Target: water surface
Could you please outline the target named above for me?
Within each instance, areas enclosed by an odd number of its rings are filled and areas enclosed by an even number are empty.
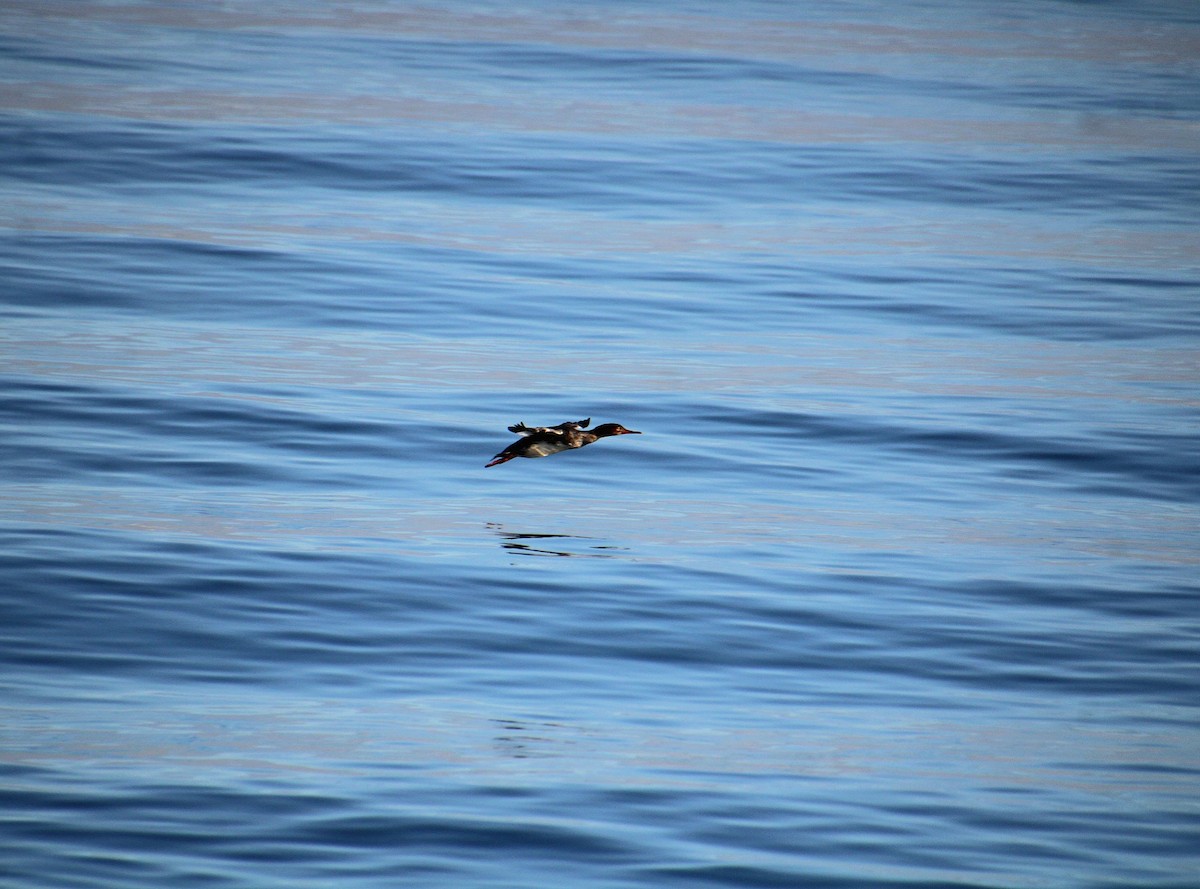
[[[1200,18],[1187,4],[864,3],[441,4],[7,4],[0,14],[0,375],[0,553],[0,680],[4,887],[393,887],[1185,887],[1196,883],[1200,806],[1197,362],[1200,193]],[[588,416],[643,431],[549,459],[483,468],[518,419],[537,425]]]

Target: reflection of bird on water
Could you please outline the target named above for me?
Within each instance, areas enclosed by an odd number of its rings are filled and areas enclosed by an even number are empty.
[[[626,548],[602,544],[592,544],[586,548],[593,550],[615,552],[580,552],[559,548],[551,548],[545,545],[537,546],[522,541],[544,541],[553,539],[568,540],[595,540],[596,538],[567,534],[543,533],[524,533],[505,531],[500,523],[488,522],[487,527],[495,532],[505,540],[500,544],[504,549],[524,555],[533,556],[579,557],[588,558],[618,558],[617,552]]]
[[[523,437],[511,444],[495,456],[484,468],[504,463],[517,457],[534,458],[548,456],[564,450],[581,448],[605,437],[628,434],[642,434],[637,431],[628,429],[617,423],[602,424],[589,431],[585,431],[591,418],[580,421],[566,421],[556,426],[544,427],[529,427],[522,423],[511,425],[509,430]]]

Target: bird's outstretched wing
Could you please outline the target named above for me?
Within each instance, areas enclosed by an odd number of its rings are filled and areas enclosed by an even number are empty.
[[[509,431],[522,436],[527,436],[533,434],[562,434],[570,428],[585,428],[591,423],[591,417],[580,421],[566,421],[556,426],[544,427],[529,427],[521,421],[508,427]]]

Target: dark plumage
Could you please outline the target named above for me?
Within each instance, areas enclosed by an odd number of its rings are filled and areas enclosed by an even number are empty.
[[[497,454],[484,468],[504,463],[517,457],[535,458],[547,456],[564,450],[580,448],[604,437],[628,434],[642,434],[637,431],[628,429],[616,423],[603,424],[590,431],[584,431],[591,421],[590,417],[581,421],[568,421],[550,427],[528,427],[523,422],[509,426],[509,430],[522,436],[518,441],[514,442]]]

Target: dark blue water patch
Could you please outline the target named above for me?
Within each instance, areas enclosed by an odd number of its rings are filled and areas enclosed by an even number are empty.
[[[349,42],[350,52],[365,47],[372,55],[410,65],[425,62],[449,73],[454,71],[527,84],[541,91],[554,84],[545,77],[549,70],[578,89],[598,86],[619,88],[637,84],[642,99],[669,94],[677,98],[688,95],[712,100],[726,82],[782,81],[793,84],[813,79],[827,86],[862,82],[862,75],[813,69],[782,61],[707,54],[700,52],[682,53],[660,48],[598,47],[531,42],[424,41],[366,38]],[[686,81],[684,92],[670,82],[678,79]]]
[[[1178,832],[1151,819],[1132,818],[1125,833],[1100,811],[1091,809],[1039,807],[1039,828],[1033,831],[1022,813],[1030,809],[969,811],[960,802],[931,794],[901,803],[884,803],[884,808],[896,821],[913,820],[935,831],[939,825],[955,824],[961,832],[956,840],[960,850],[969,849],[973,866],[978,868],[987,885],[1010,886],[1008,879],[993,884],[985,875],[1012,875],[1014,862],[1019,861],[1034,874],[1065,865],[1076,868],[1098,868],[1110,874],[1122,872],[1127,885],[1175,886],[1170,879],[1160,882],[1163,875],[1180,872],[1169,864],[1150,875],[1133,863],[1129,853],[1136,847],[1157,847],[1178,854]],[[1111,885],[1102,881],[1089,881],[1088,885]]]
[[[401,34],[386,37],[343,34],[325,35],[292,30],[285,34],[251,29],[234,34],[189,32],[192,40],[213,45],[209,55],[222,60],[209,79],[218,84],[253,76],[257,84],[285,85],[295,75],[293,59],[302,54],[314,66],[356,71],[350,83],[369,94],[385,91],[394,83],[395,72],[469,86],[477,81],[514,82],[537,91],[530,102],[553,101],[565,83],[573,99],[583,90],[596,101],[689,102],[706,106],[722,102],[792,106],[796,104],[841,108],[889,98],[903,100],[931,96],[988,106],[1009,103],[1019,107],[1151,111],[1167,110],[1155,98],[1165,93],[1177,95],[1174,109],[1187,108],[1191,78],[1181,75],[1179,84],[1157,83],[1157,91],[1145,87],[1152,74],[1135,67],[1127,77],[1113,76],[1111,59],[1074,63],[1056,58],[1052,76],[1030,88],[1030,74],[1001,71],[987,79],[935,73],[929,56],[916,53],[911,72],[903,75],[816,67],[787,61],[694,50],[687,53],[661,47],[599,47],[546,42],[514,42],[509,28],[490,41],[414,40]],[[183,82],[187,69],[175,70],[174,57],[156,59],[158,74],[169,82]],[[1061,77],[1065,67],[1075,76]]]
[[[1193,436],[1165,434],[1157,441],[1136,448],[1117,445],[1117,434],[1103,431],[1076,440],[1046,439],[962,430],[956,431],[904,433],[884,433],[882,438],[899,450],[930,459],[969,461],[983,460],[994,465],[996,461],[1009,466],[1006,471],[1014,477],[1033,478],[1111,494],[1119,492],[1127,496],[1154,497],[1176,502],[1193,502],[1200,493],[1200,469],[1189,455],[1195,455],[1200,444]]]
[[[1195,203],[1190,199],[1200,193],[1200,174],[1180,157],[1159,158],[1131,157],[1074,157],[1068,160],[1039,159],[973,159],[943,155],[929,155],[903,160],[894,157],[888,162],[871,163],[869,158],[845,156],[829,170],[832,182],[825,190],[861,200],[914,202],[1026,211],[1035,206],[1042,220],[1059,214],[1074,215],[1104,212],[1110,223],[1136,217],[1134,213],[1152,214],[1157,224],[1187,225],[1196,219]],[[1162,212],[1170,207],[1173,217]]]
[[[136,308],[142,301],[119,277],[95,276],[94,271],[85,271],[91,259],[109,260],[111,251],[82,249],[73,238],[41,235],[33,236],[23,235],[4,239],[0,244],[0,268],[11,284],[0,298],[7,306],[37,308],[56,305],[119,309]],[[72,269],[69,262],[62,262],[73,252],[77,265]],[[55,248],[59,245],[66,247],[63,255]]]
[[[1136,27],[1159,24],[1200,25],[1200,18],[1195,7],[1188,3],[1180,3],[1175,0],[1156,0],[1152,2],[1138,2],[1134,0],[1067,0],[1063,3],[1050,5],[1066,12],[1067,16],[1072,18],[1077,15],[1091,16],[1098,13],[1117,22],[1127,22]],[[1034,5],[1027,14],[1040,18],[1046,14],[1044,5]]]
[[[1065,579],[1050,583],[1021,582],[1006,578],[993,578],[985,580],[964,581],[960,586],[961,593],[969,598],[1023,608],[1073,609],[1088,613],[1098,620],[1122,620],[1156,622],[1166,630],[1164,639],[1172,633],[1186,634],[1200,619],[1197,603],[1200,599],[1200,587],[1169,581],[1134,589],[1117,581],[1104,586],[1073,583]]]
[[[634,102],[644,105],[668,103],[700,108],[739,107],[748,101],[755,107],[845,107],[867,97],[910,95],[931,85],[916,77],[895,77],[873,72],[818,67],[784,60],[701,51],[681,52],[668,48],[557,46],[546,43],[463,42],[407,43],[375,41],[367,48],[381,59],[399,58],[406,64],[438,67],[450,76],[485,77],[500,83],[513,83],[535,91],[530,102],[553,102],[561,93],[576,101],[581,94],[594,102]],[[571,85],[569,95],[556,87],[560,83]],[[555,78],[547,79],[547,71],[555,72]]]
[[[143,62],[127,54],[120,53],[114,45],[105,45],[102,50],[89,52],[86,46],[78,43],[66,49],[60,40],[43,39],[26,34],[17,39],[0,35],[0,56],[13,75],[19,73],[32,81],[40,74],[60,82],[70,77],[73,69],[80,69],[90,81],[98,75],[143,71],[147,69]]]
[[[1145,340],[1186,341],[1200,331],[1200,313],[1188,297],[1193,286],[1187,274],[1148,269],[1141,276],[1122,272],[1104,265],[1082,266],[1032,263],[1024,267],[979,265],[970,268],[913,270],[911,284],[900,298],[877,303],[878,312],[895,316],[908,313],[947,326],[1068,342],[1133,342]],[[871,287],[877,293],[886,293],[885,288]]]
[[[0,419],[7,427],[3,434],[8,456],[1,472],[14,482],[54,481],[73,476],[75,483],[94,482],[113,484],[118,477],[128,486],[166,484],[192,486],[281,484],[297,477],[288,471],[302,472],[305,487],[346,483],[343,471],[365,466],[361,461],[394,458],[403,442],[403,427],[365,419],[339,419],[322,412],[275,406],[248,399],[152,394],[114,387],[45,385],[28,378],[9,378],[5,395],[0,397]],[[325,470],[341,477],[324,476],[312,459],[328,461]]]
[[[291,682],[300,663],[306,675],[330,664],[359,664],[392,645],[393,633],[436,619],[448,583],[412,599],[414,568],[395,561],[328,554],[317,560],[288,558],[235,542],[181,545],[170,538],[81,530],[65,536],[60,532],[6,532],[7,541],[5,618],[6,666],[33,669],[225,682]],[[352,627],[359,619],[376,624],[376,632]],[[371,619],[368,613],[381,607],[387,618]]]
[[[12,286],[5,291],[3,302],[20,306],[136,309],[153,307],[168,315],[173,307],[186,311],[189,305],[239,300],[247,318],[283,297],[278,291],[279,280],[303,278],[304,260],[257,248],[237,248],[181,239],[119,236],[24,234],[5,239],[0,246],[0,264]],[[255,279],[262,281],[256,292],[251,285]]]
[[[601,259],[548,255],[533,257],[414,247],[397,249],[371,260],[370,274],[404,280],[403,290],[383,289],[382,280],[353,304],[326,307],[330,316],[351,324],[386,318],[389,311],[413,312],[426,324],[452,335],[460,312],[475,316],[491,334],[526,338],[534,331],[586,339],[628,335],[630,329],[676,336],[706,331],[716,323],[729,333],[762,331],[763,317],[771,317],[773,329],[862,333],[900,329],[915,324],[974,337],[994,334],[1069,342],[1130,342],[1153,340],[1184,345],[1200,330],[1200,308],[1188,298],[1193,285],[1186,275],[1149,271],[1143,276],[1118,273],[1116,269],[1036,263],[1020,267],[975,262],[914,264],[907,256],[866,265],[809,258],[785,264],[776,257],[648,257],[627,255]],[[605,287],[605,299],[596,299],[594,287]]]
[[[926,428],[920,425],[855,416],[814,415],[753,410],[711,413],[694,418],[702,424],[716,424],[727,430],[737,428],[751,442],[774,442],[783,457],[789,444],[806,450],[816,443],[857,447],[884,455],[905,456],[924,466],[958,466],[991,474],[1001,478],[1027,478],[1109,496],[1119,492],[1124,496],[1191,504],[1200,494],[1200,467],[1194,458],[1200,447],[1198,437],[1180,432],[1165,432],[1159,436],[1129,436],[1118,430],[1093,429],[1083,436],[1048,435],[976,428]]]
[[[914,261],[912,257],[876,258],[869,262],[832,262],[826,257],[808,256],[787,262],[779,257],[750,254],[738,257],[647,259],[625,256],[620,263],[575,260],[567,272],[585,279],[628,281],[632,292],[652,293],[641,302],[662,311],[680,309],[673,321],[681,331],[718,319],[727,330],[762,330],[762,319],[770,316],[776,329],[852,333],[884,333],[914,324],[970,337],[1004,335],[1042,340],[1130,342],[1153,339],[1185,345],[1200,331],[1200,309],[1189,297],[1195,284],[1187,274],[1147,269],[1142,276],[1106,266],[1077,266],[1037,261],[1020,266],[975,260]],[[542,267],[548,274],[556,274],[552,260]],[[671,300],[652,297],[667,290]]]
[[[255,878],[262,885],[356,884],[475,887],[571,884],[601,887],[675,885],[729,887],[817,886],[826,888],[1014,886],[1015,874],[1038,880],[1065,865],[1103,867],[1129,885],[1148,884],[1137,861],[1150,850],[1185,865],[1187,819],[1154,819],[1133,813],[1116,828],[1109,813],[1080,805],[1058,809],[1048,800],[1026,799],[1019,812],[978,807],[937,786],[908,794],[880,781],[842,782],[840,788],[764,775],[758,788],[752,776],[648,772],[634,785],[505,787],[408,776],[370,775],[371,793],[342,777],[207,786],[203,770],[193,782],[103,781],[79,767],[69,772],[25,774],[18,789],[0,796],[11,808],[10,865],[65,886],[185,885],[233,888]],[[725,783],[723,790],[691,790],[687,778],[699,784]],[[504,855],[473,855],[472,849],[505,850]],[[55,854],[66,845],[75,855]],[[1114,840],[1101,848],[1096,837]]]
[[[9,836],[23,872],[35,873],[62,886],[172,885],[218,887],[244,886],[248,877],[260,885],[315,885],[351,881],[363,885],[448,886],[510,886],[512,873],[545,875],[547,886],[564,877],[600,887],[610,883],[591,879],[598,869],[621,872],[629,863],[643,863],[651,857],[636,840],[593,819],[577,817],[553,822],[535,812],[526,816],[480,794],[458,800],[457,811],[445,812],[434,800],[454,788],[430,781],[375,788],[392,802],[363,808],[333,787],[324,795],[284,786],[265,792],[248,784],[226,789],[193,784],[96,785],[71,793],[38,790],[25,796],[38,806],[13,819]],[[52,849],[67,846],[76,851],[72,856],[53,856]],[[464,850],[502,850],[505,854],[464,854]]]
[[[728,197],[735,193],[742,207],[795,205],[803,202],[924,204],[1039,212],[1040,217],[1094,213],[1153,215],[1157,223],[1195,224],[1200,178],[1189,158],[1171,155],[1031,155],[1004,158],[936,152],[898,153],[890,146],[783,146],[731,140],[613,139],[491,133],[455,139],[338,129],[315,132],[293,128],[219,127],[140,122],[100,123],[9,120],[12,137],[0,153],[0,168],[13,178],[56,183],[56,187],[104,188],[132,193],[166,187],[177,193],[231,194],[243,199],[261,189],[302,195],[305,191],[450,194],[462,199],[521,201],[651,218],[667,210],[728,209]]]
[[[599,300],[590,287],[581,291],[575,286],[619,278],[660,282],[671,279],[659,263],[497,255],[468,250],[400,245],[359,255],[237,248],[175,238],[33,235],[12,238],[0,245],[0,264],[11,283],[0,302],[19,309],[76,307],[98,315],[122,313],[133,323],[145,318],[217,320],[238,325],[308,327],[378,328],[460,338],[469,324],[470,333],[526,339],[532,336],[592,339],[632,329],[676,331],[718,311],[731,323],[749,329],[759,324],[751,307],[732,299],[713,303],[705,285],[733,273],[729,265],[707,263],[702,271],[679,270],[679,293],[668,299],[647,299],[642,292],[614,292]]]
[[[300,557],[238,542],[183,542],[139,533],[10,531],[3,535],[6,555],[2,661],[7,670],[117,677],[143,682],[227,683],[366,691],[381,683],[392,689],[434,689],[484,681],[545,681],[547,694],[614,670],[641,674],[643,683],[703,672],[718,688],[738,677],[745,693],[774,697],[786,688],[802,698],[819,684],[832,683],[844,701],[949,684],[971,689],[986,675],[989,687],[1040,694],[1105,697],[1127,695],[1179,704],[1194,695],[1197,679],[1179,664],[1187,642],[1183,636],[1098,621],[1086,603],[1039,602],[1032,592],[1006,607],[963,614],[973,599],[969,589],[923,589],[922,598],[947,601],[946,615],[929,606],[911,611],[911,580],[774,577],[769,597],[758,575],[698,573],[675,565],[645,566],[633,577],[621,563],[592,562],[588,586],[565,585],[559,576],[533,578],[462,566],[450,570],[400,555],[318,551]],[[1080,625],[1067,637],[1052,629],[1074,610]],[[751,598],[739,593],[751,581],[760,592]],[[1039,628],[1039,613],[1050,619],[1051,629]]]
[[[12,135],[3,156],[6,171],[53,183],[59,186],[125,188],[136,189],[167,184],[178,190],[199,182],[218,189],[231,182],[257,180],[303,187],[323,181],[348,182],[347,169],[330,156],[340,144],[327,138],[306,136],[303,132],[260,130],[253,139],[236,135],[227,129],[148,121],[112,121],[42,116],[35,125],[25,118],[10,118],[5,122]],[[327,152],[321,152],[309,140],[326,145]]]
[[[431,313],[435,307],[420,291],[425,281],[383,281],[378,271],[347,256],[219,245],[166,233],[162,238],[119,235],[20,235],[0,242],[0,267],[10,284],[0,299],[0,303],[22,308],[73,307],[96,314],[123,313],[132,323],[145,317],[219,319],[237,324],[275,326],[284,318],[290,326],[360,326],[386,318],[391,324],[412,327],[417,316]]]
[[[90,124],[81,129],[78,121],[64,121],[60,128],[34,128],[25,121],[10,121],[12,138],[0,155],[7,176],[54,183],[58,187],[105,188],[134,193],[163,186],[179,194],[193,194],[202,185],[205,194],[234,193],[242,201],[254,187],[296,194],[310,189],[422,194],[449,194],[464,198],[582,204],[594,209],[638,203],[637,194],[656,194],[659,200],[685,200],[705,187],[704,180],[672,187],[682,172],[663,153],[654,145],[623,150],[597,143],[539,137],[472,136],[452,143],[443,139],[414,140],[411,136],[382,139],[369,131],[323,134],[283,129],[225,128],[216,130],[154,123]],[[735,184],[714,179],[709,188]]]
[[[814,889],[865,889],[869,884],[884,887],[928,887],[932,889],[967,889],[979,886],[979,883],[913,881],[883,878],[878,882],[872,881],[868,883],[856,877],[838,877],[809,871],[801,867],[773,867],[769,865],[697,864],[678,866],[665,865],[644,869],[643,876],[651,884],[665,886],[710,887],[714,889],[794,889],[798,886]]]
[[[397,79],[435,79],[441,85],[459,83],[465,93],[481,80],[517,84],[536,91],[527,102],[553,101],[560,95],[578,96],[581,89],[595,101],[690,102],[708,106],[719,102],[793,105],[798,100],[840,106],[867,98],[954,89],[956,94],[973,92],[970,83],[823,68],[776,59],[654,47],[595,47],[555,41],[521,42],[510,39],[520,31],[505,27],[494,41],[414,40],[401,32],[385,37],[346,33],[322,34],[289,28],[287,33],[273,33],[271,25],[208,32],[201,26],[185,30],[154,27],[159,44],[136,51],[127,45],[114,52],[115,39],[103,44],[103,49],[83,42],[68,54],[43,41],[47,48],[40,52],[27,49],[17,57],[37,71],[37,65],[86,66],[118,79],[123,72],[154,71],[158,85],[191,86],[187,78],[202,70],[209,88],[236,88],[251,80],[257,88],[286,90],[299,76],[294,59],[303,58],[311,68],[338,69],[346,73],[346,89],[373,96],[394,89]],[[170,52],[171,43],[179,44],[179,52]]]
[[[211,86],[226,80],[230,69],[218,52],[206,54],[198,50],[196,43],[172,34],[169,29],[147,28],[141,32],[146,37],[141,43],[127,31],[102,35],[98,30],[88,34],[76,30],[73,40],[64,41],[61,34],[54,37],[38,35],[26,29],[17,40],[0,37],[0,53],[11,75],[31,83],[62,85],[77,84],[89,89],[104,86],[119,90],[123,87],[144,88],[150,78],[158,89],[173,84],[185,88],[194,87],[200,77]],[[173,53],[170,43],[178,42]]]
[[[1148,65],[1118,65],[1107,65],[1075,81],[1047,79],[1034,85],[1008,86],[996,90],[989,100],[1026,108],[1060,112],[1067,111],[1104,116],[1123,115],[1162,119],[1193,120],[1200,111],[1200,102],[1197,97],[1200,80],[1194,72],[1167,72]]]
[[[626,655],[656,663],[690,664],[719,676],[725,669],[740,677],[742,693],[753,696],[805,698],[813,684],[837,684],[842,702],[855,700],[859,683],[881,695],[885,686],[894,691],[905,686],[958,688],[966,693],[975,688],[1034,695],[1042,700],[1146,696],[1167,705],[1184,706],[1199,684],[1195,672],[1178,666],[1188,644],[1183,634],[1084,629],[1082,621],[1067,635],[997,614],[952,615],[952,591],[926,590],[931,597],[946,595],[948,613],[905,616],[894,610],[886,584],[877,582],[863,593],[877,602],[870,623],[855,632],[827,613],[804,617],[802,609],[775,612],[748,607],[738,616],[720,607],[707,614],[692,606],[674,609],[678,626],[666,634],[658,621],[645,622],[656,630],[639,634],[639,650]],[[839,640],[836,647],[822,641],[832,635]],[[797,587],[795,594],[801,601],[806,591]],[[704,649],[695,648],[697,639],[703,639]],[[605,623],[597,620],[593,625],[598,631]]]
[[[162,785],[135,787],[102,784],[75,791],[26,793],[25,805],[18,805],[10,834],[24,861],[62,886],[180,885],[185,886],[236,885],[239,862],[243,871],[252,855],[246,853],[255,837],[264,856],[274,846],[263,837],[264,828],[305,810],[314,803],[278,794],[257,794],[247,790]],[[76,853],[52,864],[47,858],[50,849],[68,844]],[[313,857],[293,848],[292,867]]]
[[[330,845],[349,850],[366,850],[386,847],[425,846],[459,849],[503,850],[508,861],[534,850],[537,854],[547,849],[555,849],[564,861],[604,861],[618,867],[627,851],[620,845],[562,827],[544,824],[500,824],[481,819],[475,824],[463,819],[449,819],[439,822],[428,817],[380,816],[354,816],[314,822],[307,830],[291,832],[288,840],[317,848]]]
[[[182,6],[168,11],[142,7],[99,16],[70,9],[36,11],[46,15],[31,19],[11,48],[12,67],[30,81],[60,85],[79,82],[88,87],[102,85],[139,90],[151,85],[157,90],[244,90],[252,82],[260,89],[273,86],[284,93],[295,86],[298,79],[311,73],[311,67],[296,66],[301,55],[314,67],[321,65],[321,45],[298,36],[285,39],[253,33],[243,17],[235,20],[212,14],[192,16]],[[147,98],[146,109],[153,107],[154,99]]]
[[[990,266],[929,274],[919,288],[923,295],[933,299],[919,300],[913,308],[931,320],[970,328],[1066,342],[1133,342],[1149,340],[1184,343],[1200,331],[1200,312],[1188,296],[1194,287],[1187,273],[1148,269],[1141,275],[1125,273],[1101,263],[1095,266],[1047,265],[1033,263],[1023,268]],[[896,313],[903,300],[880,308],[885,312]]]
[[[1170,706],[1185,706],[1200,686],[1200,675],[1176,667],[1190,646],[1183,639],[1155,638],[1153,633],[1142,639],[1118,638],[1108,631],[1087,631],[1074,626],[1069,634],[1040,633],[1027,636],[1010,635],[1002,646],[996,646],[991,631],[975,627],[929,627],[908,637],[907,644],[920,663],[910,668],[926,679],[938,679],[965,689],[977,687],[985,675],[987,689],[1028,694],[1047,700],[1053,696],[1077,700],[1084,698],[1119,700],[1132,696]],[[903,634],[892,643],[904,648]],[[939,653],[930,656],[930,645]]]

